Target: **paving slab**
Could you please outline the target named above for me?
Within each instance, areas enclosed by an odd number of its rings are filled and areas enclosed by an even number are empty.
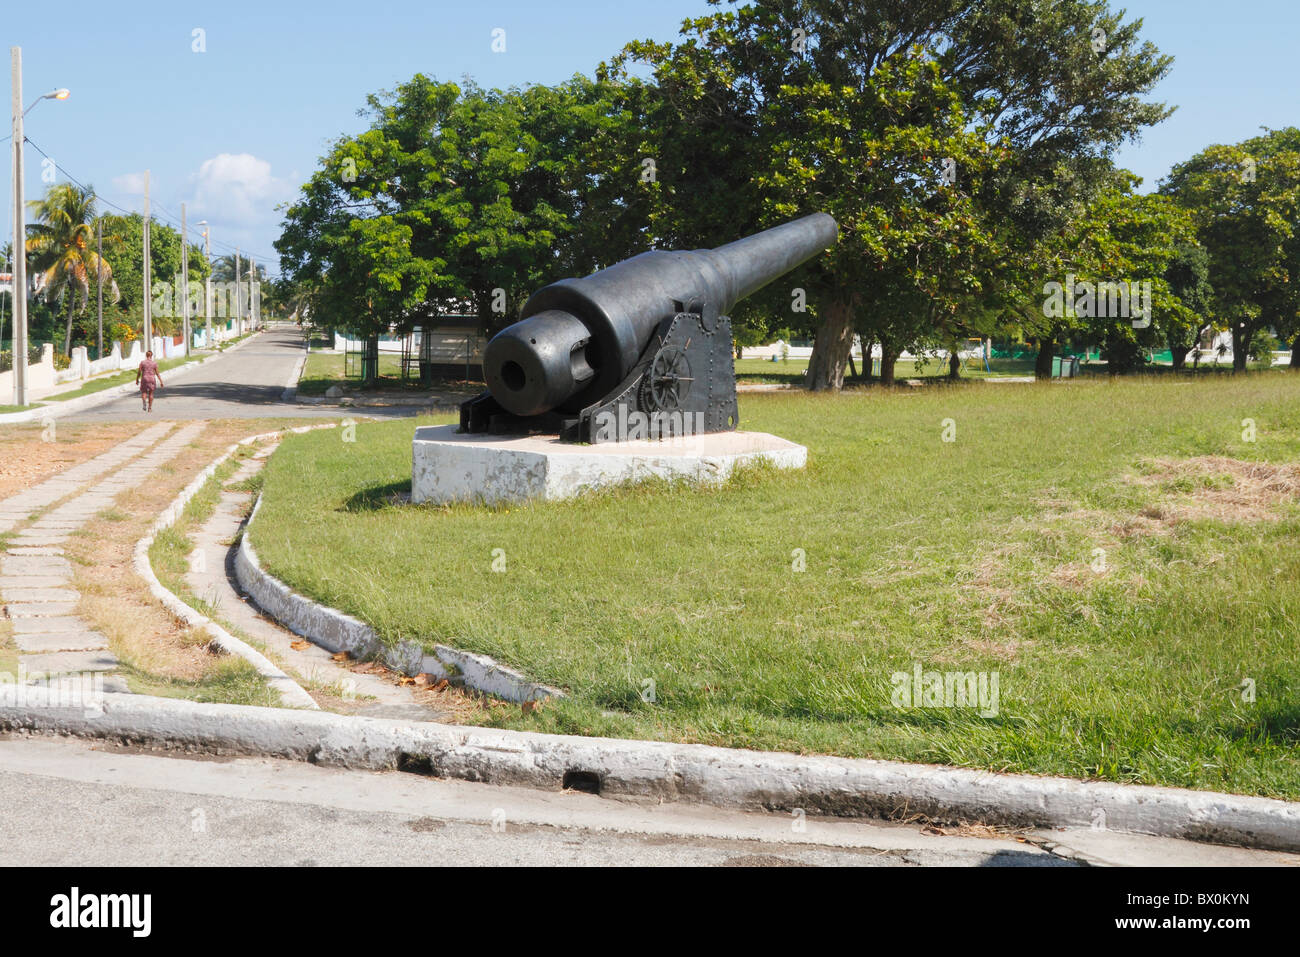
[[[52,633],[83,630],[85,626],[81,619],[71,614],[61,616],[33,617],[14,618],[11,622],[15,634]]]
[[[42,597],[28,598],[13,594],[13,592],[24,592],[32,590],[44,590],[51,589],[65,591],[70,576],[62,575],[55,576],[35,575],[33,576],[6,576],[0,580],[0,598],[17,601],[56,600],[68,600],[64,598],[48,598]],[[69,591],[74,601],[76,596],[75,591]]]
[[[0,573],[7,577],[18,575],[47,575],[65,573],[71,574],[71,563],[65,558],[38,556],[7,556],[0,559]]]
[[[74,674],[36,677],[26,682],[29,686],[53,688],[63,695],[73,697],[74,691],[79,699],[90,701],[97,692],[108,694],[130,694],[130,687],[122,676],[101,673],[90,676],[78,675]]]
[[[35,602],[10,602],[5,606],[11,618],[47,617],[54,616],[66,616],[75,614],[77,601],[69,600],[67,601]]]
[[[82,597],[71,588],[10,588],[0,589],[0,598],[4,598],[6,602],[73,602]]]
[[[29,674],[37,673],[54,674],[99,671],[110,671],[118,666],[118,660],[108,651],[72,651],[27,655],[22,658],[22,664]]]
[[[91,631],[69,631],[35,635],[14,635],[14,642],[24,655],[59,652],[87,651],[104,650],[108,648],[108,639],[101,634]],[[30,671],[35,670],[27,663],[29,659],[23,658],[23,664]]]
[[[6,554],[14,557],[31,556],[61,556],[63,552],[62,548],[54,545],[29,545],[17,543],[6,549]]]

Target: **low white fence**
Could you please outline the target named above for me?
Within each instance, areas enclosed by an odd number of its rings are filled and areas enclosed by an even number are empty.
[[[73,348],[67,369],[55,369],[53,343],[43,343],[40,361],[28,364],[28,390],[32,399],[38,400],[54,392],[57,386],[86,380],[104,374],[137,367],[146,350],[140,339],[131,342],[124,356],[122,342],[113,341],[110,352],[99,359],[90,361],[88,347],[82,346]],[[156,360],[179,357],[185,354],[184,343],[171,336],[154,336],[151,348]],[[216,344],[239,335],[234,320],[221,320],[213,323],[211,343]],[[11,400],[14,387],[14,373],[12,369],[0,373],[0,405]],[[194,326],[191,348],[208,348],[208,330],[206,324]],[[245,319],[243,332],[251,331],[255,325]]]

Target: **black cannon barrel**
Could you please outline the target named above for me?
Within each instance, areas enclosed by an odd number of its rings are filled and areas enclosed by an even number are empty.
[[[716,314],[726,314],[737,302],[835,244],[838,230],[833,217],[820,212],[710,250],[646,252],[585,277],[561,280],[536,291],[524,306],[521,320],[498,333],[485,348],[484,375],[491,394],[504,408],[518,416],[536,415],[555,409],[574,413],[614,388],[633,367],[660,322],[675,311],[674,302],[704,302]]]

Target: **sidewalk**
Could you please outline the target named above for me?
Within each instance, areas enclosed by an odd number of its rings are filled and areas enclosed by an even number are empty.
[[[160,442],[174,427],[167,421],[150,427],[136,437],[81,465],[0,503],[0,528],[7,530],[27,525],[11,538],[0,561],[0,596],[12,625],[20,670],[31,680],[69,674],[112,673],[119,662],[109,649],[108,639],[76,613],[81,596],[74,583],[72,565],[64,554],[64,543],[86,523],[112,504],[118,495],[140,483],[192,441],[204,428],[203,422],[186,426]],[[106,678],[104,689],[120,693],[130,690],[120,678]],[[32,521],[29,516],[63,499],[67,500]],[[106,472],[108,476],[87,489],[85,483]]]

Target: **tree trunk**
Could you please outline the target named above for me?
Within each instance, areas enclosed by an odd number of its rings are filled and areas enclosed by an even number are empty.
[[[865,381],[871,381],[873,377],[873,364],[872,351],[874,347],[874,343],[870,340],[862,339],[862,365],[861,378]]]
[[[1171,345],[1171,356],[1172,370],[1176,373],[1183,371],[1185,367],[1185,358],[1188,350],[1178,345]]]
[[[845,369],[851,352],[854,331],[852,321],[852,305],[848,299],[837,299],[830,304],[825,318],[817,332],[809,363],[808,388],[813,391],[837,391],[842,388]]]
[[[65,355],[70,358],[72,328],[75,309],[75,297],[70,288],[68,293],[69,303],[69,307],[65,338]]]
[[[881,384],[885,386],[893,386],[895,382],[895,366],[900,350],[895,349],[889,339],[882,336],[881,343],[882,350],[880,380]]]
[[[956,345],[954,345],[950,353],[948,378],[953,381],[960,379],[960,360]]]
[[[1046,380],[1051,379],[1052,369],[1052,362],[1055,352],[1055,333],[1042,336],[1039,341],[1039,348],[1035,363],[1035,379]]]
[[[1289,367],[1293,370],[1300,370],[1300,335],[1297,336],[1292,344]]]
[[[1233,357],[1233,372],[1246,370],[1247,357],[1251,336],[1245,323],[1234,323],[1232,327]]]

